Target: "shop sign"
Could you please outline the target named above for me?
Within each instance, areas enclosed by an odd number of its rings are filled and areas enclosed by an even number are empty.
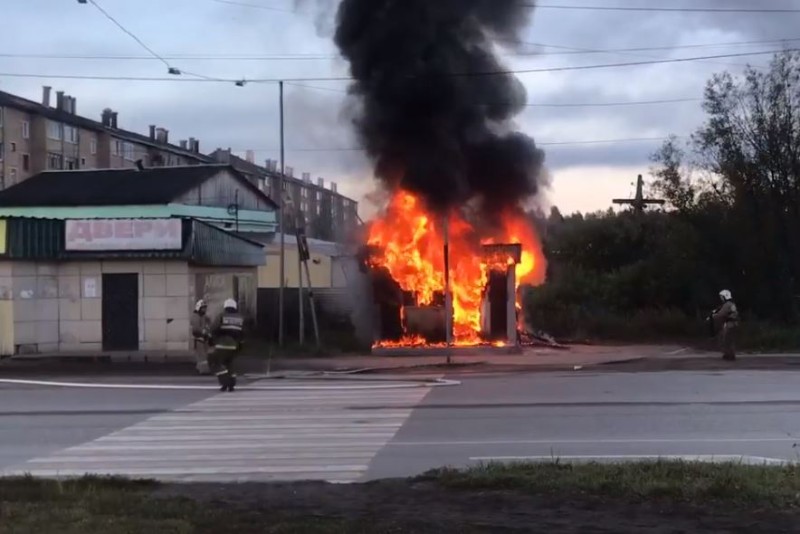
[[[182,227],[180,219],[91,219],[87,220],[66,220],[65,251],[113,251],[136,250],[182,250]]]

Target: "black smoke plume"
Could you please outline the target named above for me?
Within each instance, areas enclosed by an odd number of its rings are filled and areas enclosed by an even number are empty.
[[[539,192],[544,156],[530,137],[514,130],[511,120],[526,105],[526,89],[496,56],[493,43],[520,42],[520,33],[529,22],[533,9],[532,0],[342,0],[337,15],[335,42],[350,65],[350,71],[355,80],[349,91],[360,100],[353,119],[360,140],[374,161],[376,176],[390,189],[402,187],[422,196],[433,210],[442,211],[478,200],[485,216],[529,199]]]

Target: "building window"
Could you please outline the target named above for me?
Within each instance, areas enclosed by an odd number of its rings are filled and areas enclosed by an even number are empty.
[[[119,140],[115,140],[112,146],[112,155],[116,156],[120,156],[129,161],[135,161],[136,148],[134,144],[126,142]]]
[[[81,158],[81,167],[85,167],[86,163],[86,159],[85,158]]]
[[[27,121],[22,121],[22,135],[23,139],[27,139],[26,140],[30,138],[30,123]]]
[[[62,140],[63,130],[62,132],[62,127],[61,123],[50,121],[48,121],[47,126],[47,135],[49,139],[54,140]]]
[[[14,186],[17,182],[17,170],[16,168],[12,168],[11,167],[9,176],[10,178],[10,184]]]
[[[66,158],[65,163],[65,169],[72,170],[74,170],[78,168],[78,160],[75,158]]]
[[[309,192],[307,188],[302,188],[301,191],[301,197],[304,198],[308,198],[308,194]]]
[[[16,144],[15,142],[11,142],[10,144],[12,153],[16,152]]]
[[[22,157],[22,165],[23,171],[27,171],[26,172],[30,170],[30,158],[29,154],[23,154]]]
[[[59,170],[63,169],[63,155],[55,153],[48,153],[48,169]]]
[[[93,156],[94,155],[97,153],[97,140],[95,139],[91,139],[90,142],[90,152]]]
[[[135,161],[135,147],[132,143],[124,142],[123,145],[123,149],[122,154],[124,159],[130,161]]]
[[[65,141],[73,144],[77,144],[79,138],[78,133],[78,129],[72,126],[64,125],[64,139]]]
[[[4,145],[2,141],[0,141],[0,161],[4,160],[3,159],[4,153]]]

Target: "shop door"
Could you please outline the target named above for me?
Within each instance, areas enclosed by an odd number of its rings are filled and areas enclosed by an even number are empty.
[[[102,320],[103,350],[139,350],[138,299],[138,274],[103,274],[102,283]]]

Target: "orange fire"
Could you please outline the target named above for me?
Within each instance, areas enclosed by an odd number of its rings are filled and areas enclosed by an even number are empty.
[[[501,216],[501,228],[488,235],[480,235],[460,212],[454,211],[448,216],[450,285],[453,309],[453,338],[456,345],[475,345],[481,343],[481,304],[489,272],[498,263],[508,265],[514,264],[512,258],[493,258],[488,261],[482,257],[480,244],[522,244],[522,259],[515,269],[517,288],[521,283],[534,284],[542,283],[544,276],[544,263],[539,241],[530,223],[521,211],[510,210]],[[420,199],[413,194],[400,190],[392,196],[383,215],[370,224],[368,242],[381,252],[371,260],[376,267],[385,267],[403,290],[415,293],[419,305],[431,305],[436,293],[444,291],[444,221],[427,210]],[[379,346],[410,345],[423,345],[425,340],[418,337],[406,337],[399,343],[381,342]]]

